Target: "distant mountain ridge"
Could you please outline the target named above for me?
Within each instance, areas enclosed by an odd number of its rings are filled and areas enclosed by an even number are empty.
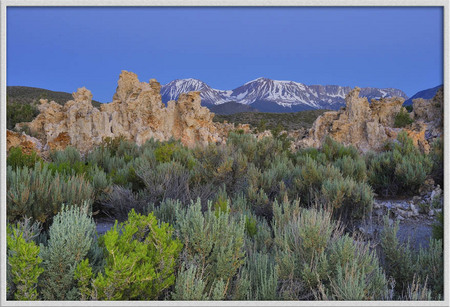
[[[419,98],[427,99],[431,99],[435,96],[437,92],[443,86],[442,84],[433,88],[426,89],[418,92],[404,102],[404,105],[411,105],[413,104],[413,100]]]
[[[25,104],[38,103],[40,99],[47,99],[50,101],[54,101],[59,104],[64,105],[68,101],[74,99],[71,93],[56,91],[49,90],[41,88],[32,87],[24,86],[7,86],[7,103],[21,103]],[[92,100],[92,105],[96,107],[100,107],[101,103],[95,100]]]
[[[192,91],[201,91],[202,104],[206,106],[220,105],[227,102],[234,101],[241,104],[248,105],[263,112],[294,112],[313,109],[338,109],[345,105],[345,98],[347,94],[353,88],[336,85],[306,85],[298,82],[290,81],[282,81],[265,78],[259,78],[248,82],[232,90],[220,90],[214,89],[201,80],[191,78],[187,79],[178,79],[170,82],[162,86],[161,91],[163,102],[171,100],[176,100],[181,93]],[[408,96],[402,90],[391,88],[376,88],[369,87],[361,89],[361,95],[370,99],[377,99],[396,96],[408,99]]]

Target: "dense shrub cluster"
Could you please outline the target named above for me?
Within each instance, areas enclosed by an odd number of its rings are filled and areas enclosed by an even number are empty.
[[[92,203],[93,190],[91,183],[81,176],[75,175],[67,176],[57,173],[53,173],[46,164],[37,163],[32,170],[27,167],[19,168],[7,167],[7,213],[9,221],[14,221],[22,217],[28,216],[39,222],[46,223],[60,210],[62,204],[73,205],[81,204],[84,202]]]
[[[360,238],[347,232],[354,221],[371,214],[374,193],[403,193],[418,188],[432,171],[433,161],[440,161],[438,144],[434,157],[421,154],[404,133],[382,153],[363,156],[353,146],[344,146],[328,137],[321,148],[290,151],[287,139],[279,135],[258,140],[248,134],[231,133],[226,144],[186,148],[176,141],[160,142],[151,140],[140,146],[120,138],[108,140],[84,156],[70,146],[63,151],[53,152],[46,161],[16,151],[8,158],[7,181],[8,251],[8,299],[72,300],[306,300],[315,299],[338,300],[439,299],[442,294],[442,241],[434,241],[416,256],[409,247],[397,243],[396,230],[386,226],[382,240],[381,254]],[[115,226],[104,235],[97,235],[91,212],[117,220]]]
[[[30,104],[17,102],[7,102],[7,129],[13,130],[17,123],[25,122],[29,122],[33,120],[39,113],[35,103]]]
[[[278,113],[256,112],[243,112],[226,115],[216,113],[213,119],[216,122],[226,122],[238,124],[248,124],[257,131],[262,132],[267,129],[273,129],[281,124],[284,130],[294,130],[304,128],[310,128],[318,116],[329,110],[321,109],[316,110],[310,110],[288,113]]]
[[[95,225],[85,206],[64,208],[55,217],[49,231],[49,239],[38,247],[33,240],[33,231],[18,224],[8,229],[8,296],[15,299],[74,300],[143,300],[162,299],[185,300],[304,300],[314,299],[335,300],[378,300],[441,299],[443,291],[443,258],[442,241],[432,239],[428,248],[422,248],[417,255],[407,244],[400,244],[396,236],[398,225],[386,225],[382,233],[382,252],[384,266],[368,242],[344,233],[344,224],[333,219],[330,211],[314,208],[302,208],[298,201],[274,202],[274,215],[270,225],[246,210],[244,204],[234,207],[227,199],[224,209],[209,202],[203,211],[201,203],[199,199],[184,209],[179,202],[164,202],[174,214],[165,216],[159,210],[144,216],[132,210],[123,224],[116,223],[113,228],[100,237],[95,235]],[[247,222],[250,218],[255,224],[253,233],[247,232]],[[104,260],[98,268],[94,266],[96,254]],[[173,226],[163,220],[172,219]]]
[[[430,174],[433,167],[433,162],[430,156],[422,153],[413,144],[412,140],[408,138],[406,132],[402,131],[398,135],[397,141],[386,145],[387,150],[378,155],[372,154],[367,155],[368,174],[369,182],[376,192],[383,195],[396,195],[406,193],[415,193],[423,183],[428,175]]]
[[[400,244],[397,237],[397,233],[399,225],[398,221],[390,227],[386,216],[385,218],[385,226],[382,233],[381,244],[385,256],[386,266],[386,271],[395,279],[395,286],[399,295],[402,293],[409,293],[415,283],[416,288],[425,292],[424,297],[433,297],[437,299],[442,299],[443,291],[443,245],[441,240],[430,239],[429,246],[427,249],[421,248],[418,254],[414,252],[408,243]]]
[[[398,112],[394,119],[394,127],[398,128],[402,128],[413,123],[413,120],[408,112],[408,110],[404,108],[402,108],[399,113]]]
[[[14,168],[20,168],[24,167],[33,168],[36,163],[42,160],[34,151],[30,154],[26,154],[22,152],[22,148],[20,146],[18,147],[14,147],[10,148],[7,159],[7,165],[9,165],[13,167]]]

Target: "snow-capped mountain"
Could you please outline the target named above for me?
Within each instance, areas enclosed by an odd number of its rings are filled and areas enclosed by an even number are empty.
[[[206,104],[210,104],[214,105],[222,103],[233,100],[227,98],[231,95],[232,91],[223,91],[212,88],[202,81],[200,80],[190,78],[188,79],[179,79],[172,81],[165,85],[161,86],[161,94],[163,102],[166,102],[170,100],[176,100],[181,93],[186,93],[192,91],[200,91],[201,95],[202,103]]]
[[[298,82],[273,80],[265,78],[258,78],[243,85],[233,90],[218,90],[212,88],[202,81],[195,79],[179,79],[162,86],[161,94],[164,102],[177,99],[179,94],[191,91],[201,91],[202,104],[207,105],[217,105],[232,101],[251,106],[256,109],[263,112],[293,112],[310,109],[338,109],[345,105],[345,97],[352,88],[335,85],[306,85]],[[369,98],[367,99],[398,96],[407,99],[406,94],[400,90],[389,88],[382,89],[376,88],[362,88],[360,95]]]

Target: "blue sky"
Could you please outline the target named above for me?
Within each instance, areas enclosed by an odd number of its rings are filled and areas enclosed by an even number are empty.
[[[134,71],[142,82],[155,78],[162,84],[181,78],[197,78],[218,89],[233,89],[248,81],[261,77],[282,80],[291,80],[308,84],[334,84],[347,86],[400,88],[409,96],[421,90],[436,86],[443,83],[443,47],[442,9],[437,7],[381,7],[377,8],[349,7],[281,8],[259,7],[248,8],[228,7],[215,8],[173,7],[124,7],[120,8],[94,7],[89,8],[77,7],[66,8],[50,7],[8,7],[7,12],[7,85],[16,85],[40,87],[52,90],[72,92],[83,85],[91,90],[95,99],[104,102],[111,101],[121,70]]]

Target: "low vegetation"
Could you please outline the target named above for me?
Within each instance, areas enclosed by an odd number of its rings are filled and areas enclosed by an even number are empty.
[[[394,127],[398,128],[402,128],[411,124],[414,120],[411,118],[409,113],[407,109],[403,108],[402,108],[399,113],[395,116],[394,121]]]
[[[231,133],[226,144],[187,148],[176,141],[161,142],[150,140],[140,147],[123,139],[109,139],[84,156],[69,146],[64,151],[52,152],[47,160],[24,154],[19,148],[11,150],[7,171],[8,262],[7,279],[7,298],[11,300],[359,300],[438,300],[443,298],[443,244],[438,232],[427,248],[416,252],[407,244],[400,244],[396,234],[398,225],[386,223],[382,234],[381,246],[377,249],[349,230],[353,223],[371,214],[374,194],[400,195],[416,189],[434,172],[437,163],[442,163],[438,142],[432,154],[424,155],[415,148],[405,134],[400,133],[397,141],[386,145],[386,152],[362,155],[353,147],[340,144],[329,138],[321,148],[290,151],[286,145],[287,139],[268,137],[258,140],[249,134]],[[92,212],[116,220],[114,227],[102,235],[96,233]]]
[[[406,132],[402,131],[398,136],[397,142],[393,142],[386,144],[386,150],[380,154],[370,154],[366,156],[368,168],[368,178],[371,185],[378,194],[386,195],[411,194],[418,190],[420,186],[431,172],[433,168],[433,163],[431,155],[422,154],[413,144],[412,140],[408,138]],[[439,163],[439,159],[436,159],[437,163]]]
[[[319,109],[321,110],[312,110],[290,113],[275,113],[253,112],[246,112],[224,115],[215,114],[213,121],[216,122],[222,122],[226,121],[230,123],[241,124],[250,124],[251,127],[261,132],[265,130],[271,130],[276,128],[280,125],[283,130],[295,130],[303,128],[310,128],[317,117],[329,110]]]

